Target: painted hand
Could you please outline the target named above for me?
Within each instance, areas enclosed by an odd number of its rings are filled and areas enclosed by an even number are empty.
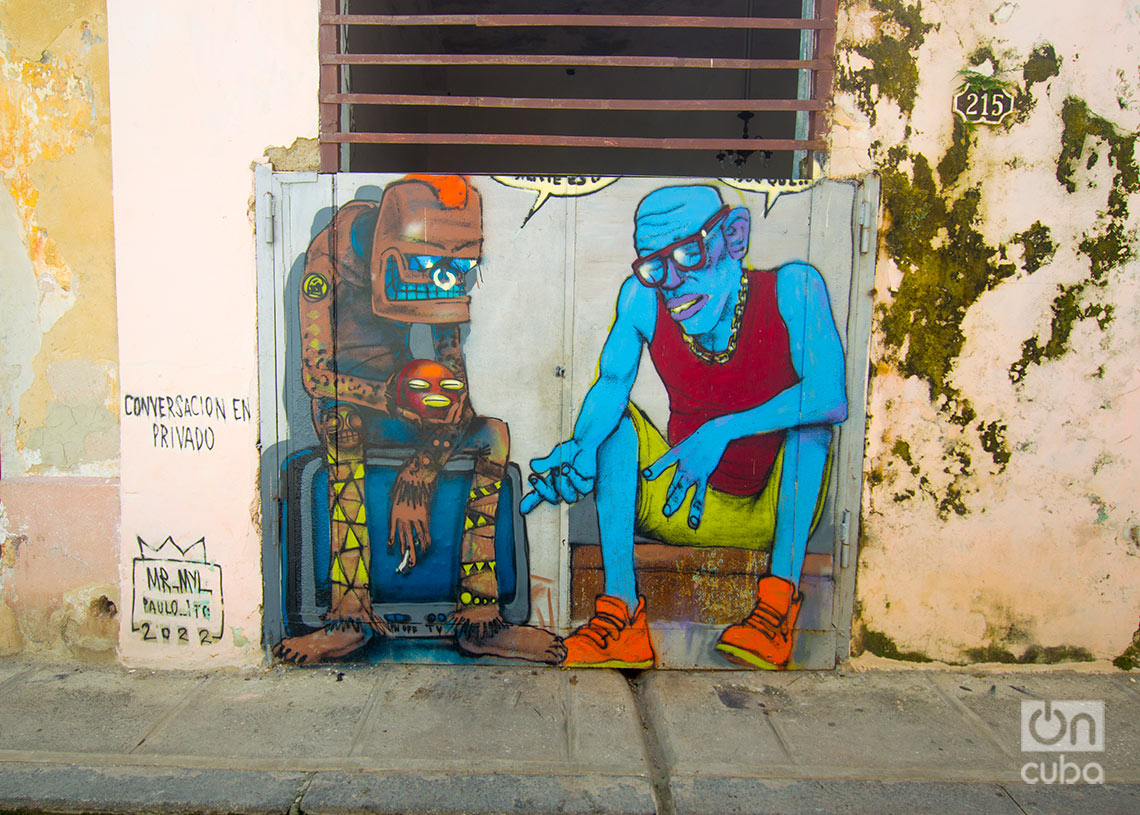
[[[674,464],[676,468],[666,496],[663,512],[666,516],[671,516],[681,507],[689,490],[693,490],[687,521],[690,528],[695,529],[699,526],[703,512],[708,479],[719,463],[730,440],[713,425],[705,424],[686,439],[673,447],[642,471],[647,480],[655,480]]]
[[[593,490],[597,466],[597,450],[585,449],[577,440],[571,439],[558,445],[547,456],[531,460],[532,473],[529,480],[533,490],[522,497],[520,509],[524,513],[528,513],[544,501],[554,504],[562,502],[573,503]]]
[[[398,405],[393,408],[394,415],[408,424],[418,429],[422,428],[424,423],[421,416],[407,408]]]
[[[429,509],[434,488],[434,478],[426,478],[405,468],[398,475],[392,493],[392,505],[390,517],[388,545],[389,549],[398,544],[402,555],[402,568],[409,569],[417,564],[417,548],[422,555],[431,544],[429,529]]]

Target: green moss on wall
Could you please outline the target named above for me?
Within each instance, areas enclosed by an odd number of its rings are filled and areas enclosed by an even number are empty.
[[[1107,143],[1109,147],[1109,157],[1118,172],[1113,191],[1119,194],[1114,197],[1110,192],[1110,203],[1119,207],[1123,199],[1123,194],[1140,191],[1140,173],[1135,160],[1136,134],[1120,134],[1111,122],[1090,112],[1084,100],[1069,96],[1064,102],[1062,110],[1063,128],[1061,150],[1058,160],[1056,178],[1070,192],[1076,192],[1075,169],[1089,138],[1095,138]]]
[[[1135,158],[1136,134],[1122,134],[1107,120],[1092,113],[1083,100],[1071,96],[1065,100],[1062,110],[1063,131],[1056,175],[1058,182],[1070,193],[1076,192],[1078,184],[1077,171],[1082,156],[1091,139],[1092,151],[1085,163],[1086,170],[1095,166],[1094,156],[1106,145],[1109,159],[1115,170],[1098,233],[1084,236],[1077,249],[1089,259],[1089,274],[1085,279],[1070,285],[1058,287],[1058,294],[1053,301],[1048,340],[1034,335],[1023,342],[1021,358],[1010,367],[1009,376],[1016,383],[1023,380],[1029,367],[1061,356],[1067,351],[1074,326],[1079,321],[1093,319],[1101,330],[1105,330],[1113,319],[1113,306],[1097,301],[1097,292],[1107,285],[1111,272],[1121,267],[1135,256],[1136,235],[1127,230],[1128,196],[1140,191],[1140,175]],[[1029,249],[1027,244],[1026,253],[1028,269]]]
[[[1056,53],[1052,45],[1046,43],[1039,46],[1032,52],[1022,67],[1022,84],[1007,83],[1007,88],[1014,96],[1014,113],[1003,121],[1002,126],[1006,131],[1026,121],[1036,105],[1036,100],[1032,92],[1033,86],[1053,76],[1057,76],[1063,60]]]
[[[884,658],[921,663],[928,663],[934,660],[920,652],[900,650],[894,641],[884,633],[869,629],[863,626],[860,639],[862,650]]]
[[[982,447],[986,452],[990,453],[994,461],[999,467],[999,471],[1004,470],[1011,458],[1011,452],[1005,437],[1006,425],[998,422],[985,423],[981,421],[976,428],[979,433]]]
[[[998,59],[991,45],[987,44],[983,44],[975,48],[968,58],[968,62],[972,69],[982,65],[988,61],[995,67],[995,73],[999,63]]]
[[[980,229],[983,184],[962,187],[977,135],[955,117],[949,145],[937,162],[900,144],[883,151],[881,145],[872,146],[882,178],[882,203],[889,226],[883,233],[883,248],[903,274],[892,300],[875,314],[891,364],[903,375],[926,381],[932,402],[952,422],[977,433],[978,441],[1001,470],[1013,457],[1003,422],[979,419],[972,405],[952,384],[953,369],[966,341],[961,327],[968,310],[987,291],[1018,272],[1007,245],[987,243]],[[1092,318],[1104,330],[1113,319],[1112,308],[1091,296],[1113,271],[1132,256],[1135,237],[1126,230],[1127,193],[1140,189],[1135,159],[1135,135],[1120,134],[1109,122],[1090,113],[1084,101],[1070,97],[1062,107],[1063,136],[1056,177],[1071,191],[1076,191],[1077,167],[1090,137],[1104,141],[1118,176],[1108,200],[1106,224],[1078,244],[1090,263],[1090,279],[1058,288],[1047,333],[1023,341],[1022,357],[1009,368],[1012,381],[1021,382],[1029,367],[1067,352],[1075,323]],[[900,0],[870,0],[880,34],[872,41],[840,45],[870,61],[869,67],[839,72],[838,87],[851,93],[873,124],[876,106],[885,97],[896,100],[906,117],[912,111],[919,77],[913,52],[922,45],[932,25],[922,21],[922,3],[910,5]],[[948,447],[942,458],[952,483],[935,491],[931,482],[915,463],[904,458],[918,477],[917,488],[895,492],[894,501],[907,501],[916,491],[935,500],[940,517],[966,514],[972,464]],[[1023,87],[1014,90],[1018,113],[1002,124],[1007,130],[1024,121],[1033,107],[1032,87],[1058,75],[1063,61],[1051,44],[1037,46],[1021,68]],[[1047,225],[1038,220],[1010,241],[1021,245],[1024,272],[1031,275],[1053,260],[1058,248]],[[983,43],[970,57],[970,65],[994,64],[996,81],[1000,61],[991,46]]]
[[[1051,664],[1094,661],[1094,657],[1086,648],[1075,646],[1049,646],[1031,645],[1019,656],[995,643],[991,643],[983,647],[966,649],[964,653],[968,661],[976,663],[1031,664]]]
[[[914,462],[909,443],[901,439],[899,439],[894,442],[892,449],[892,454],[903,461],[907,466],[913,475],[919,475],[922,469]],[[902,502],[910,499],[916,494],[914,489],[905,489],[904,491],[894,494],[893,499],[896,503]]]
[[[1023,76],[1028,90],[1034,84],[1042,82],[1051,77],[1059,75],[1059,71],[1062,61],[1057,55],[1052,45],[1044,44],[1034,49],[1023,68]]]
[[[1029,365],[1038,365],[1047,360],[1057,359],[1068,350],[1070,337],[1075,323],[1081,320],[1094,318],[1102,330],[1110,323],[1113,315],[1113,306],[1096,303],[1082,305],[1083,296],[1088,286],[1087,280],[1070,286],[1058,285],[1059,295],[1053,300],[1049,339],[1042,344],[1038,336],[1031,337],[1023,342],[1021,358],[1010,367],[1009,375],[1012,382],[1017,383],[1023,380]]]
[[[984,646],[966,649],[962,652],[964,659],[949,664],[991,663],[1012,664],[1056,664],[1094,661],[1095,657],[1088,649],[1078,646],[1063,645],[1055,646],[1028,645],[1018,654],[996,642],[991,642]],[[920,651],[902,650],[894,640],[883,632],[873,630],[861,623],[853,651],[857,655],[866,651],[883,658],[916,663],[929,663],[935,661]],[[1138,631],[1133,643],[1128,650],[1113,662],[1120,668],[1128,671],[1140,666],[1140,631]]]
[[[1032,645],[1019,657],[1019,662],[1023,664],[1053,664],[1073,662],[1085,662],[1094,661],[1095,657],[1088,649],[1078,646],[1046,646]]]
[[[983,663],[1024,664],[1056,664],[1094,661],[1095,657],[1087,648],[1066,645],[1054,646],[1029,645],[1018,655],[998,643],[992,642],[984,646],[963,650],[964,662],[950,664]],[[869,652],[883,658],[918,663],[928,663],[934,660],[919,651],[902,650],[887,634],[870,629],[862,625],[858,645],[859,652]],[[1130,649],[1115,661],[1118,667],[1129,670],[1140,665],[1140,631]]]
[[[1040,221],[1036,221],[1030,228],[1013,236],[1013,241],[1020,244],[1023,249],[1023,265],[1027,273],[1033,273],[1052,260],[1058,246],[1052,241],[1050,227],[1043,225]]]
[[[937,168],[940,182],[943,188],[953,185],[965,170],[971,144],[970,129],[959,116],[953,116],[952,144],[938,164]]]
[[[1090,262],[1090,279],[1097,284],[1103,286],[1108,272],[1126,263],[1135,256],[1133,236],[1127,235],[1122,220],[1113,218],[1106,226],[1101,234],[1094,236],[1087,236],[1079,245],[1080,251],[1088,257]]]
[[[884,234],[885,249],[904,274],[893,301],[879,312],[879,323],[886,345],[897,354],[896,365],[905,376],[916,376],[928,383],[931,398],[952,422],[966,429],[977,420],[975,409],[950,383],[951,371],[965,341],[961,326],[968,309],[983,293],[1018,271],[1007,259],[1007,247],[988,245],[979,230],[982,193],[980,184],[953,196],[944,188],[956,182],[968,163],[971,139],[967,130],[956,121],[953,142],[938,164],[938,182],[925,155],[911,154],[902,145],[889,150],[881,168],[883,204],[892,225]],[[935,501],[940,518],[968,514],[966,478],[973,473],[968,451],[959,445],[947,449],[943,457],[952,483],[937,491],[911,460],[911,472],[919,477],[918,491]],[[1012,455],[1004,439],[1004,427],[995,421],[976,425],[983,435],[982,446],[1002,468]],[[1038,224],[1026,232],[1036,257],[1054,251],[1047,228]],[[894,501],[905,501],[916,493],[906,490],[895,494]]]
[[[961,487],[956,483],[947,487],[946,491],[939,501],[938,506],[939,516],[944,519],[948,517],[950,513],[960,516],[965,516],[968,512],[968,508],[964,501],[964,493]]]
[[[1113,664],[1118,668],[1122,670],[1130,671],[1136,668],[1140,668],[1140,629],[1133,636],[1132,642],[1124,652],[1113,660]]]
[[[1018,660],[1010,651],[992,643],[986,646],[975,648],[966,649],[965,654],[968,662],[979,663],[996,663],[1015,664]]]
[[[987,244],[977,228],[981,195],[980,186],[967,189],[956,199],[949,199],[937,188],[928,160],[921,154],[913,156],[910,175],[896,166],[884,166],[882,173],[883,204],[891,219],[891,227],[885,234],[884,245],[905,276],[881,323],[887,345],[899,351],[901,370],[907,375],[918,376],[928,383],[933,401],[944,397],[961,419],[972,420],[973,410],[961,405],[956,391],[947,380],[965,339],[960,326],[967,310],[982,293],[1016,272],[1014,264],[1000,261],[997,248]]]
[[[848,47],[871,62],[871,66],[851,71],[840,65],[836,75],[837,88],[854,94],[860,108],[868,117],[872,125],[877,121],[875,87],[879,95],[894,99],[905,113],[909,114],[913,109],[917,93],[918,80],[917,53],[933,25],[922,21],[922,2],[910,5],[900,0],[870,0],[870,5],[876,13],[880,31],[889,30],[891,34],[883,33],[876,39],[852,45]]]

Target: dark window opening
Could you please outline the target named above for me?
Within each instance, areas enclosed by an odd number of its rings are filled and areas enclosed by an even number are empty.
[[[634,0],[618,4],[596,0],[502,0],[493,4],[466,0],[322,0],[321,39],[321,118],[322,170],[695,176],[800,177],[821,145],[822,108],[830,89],[835,0]]]

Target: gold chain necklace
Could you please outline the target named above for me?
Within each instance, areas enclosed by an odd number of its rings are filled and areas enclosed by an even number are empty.
[[[726,349],[718,353],[714,353],[699,345],[690,334],[681,329],[681,335],[689,349],[701,360],[718,364],[725,364],[732,358],[737,346],[738,332],[745,305],[748,288],[748,279],[746,271],[741,277],[741,285],[732,321],[730,337]]]

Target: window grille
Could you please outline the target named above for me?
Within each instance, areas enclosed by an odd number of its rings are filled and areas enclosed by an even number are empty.
[[[621,15],[602,0],[502,0],[493,4],[471,0],[320,0],[320,147],[322,171],[526,172],[791,177],[807,175],[814,153],[824,149],[825,107],[831,93],[837,0],[708,0],[699,4],[677,0],[645,0],[621,3]]]

